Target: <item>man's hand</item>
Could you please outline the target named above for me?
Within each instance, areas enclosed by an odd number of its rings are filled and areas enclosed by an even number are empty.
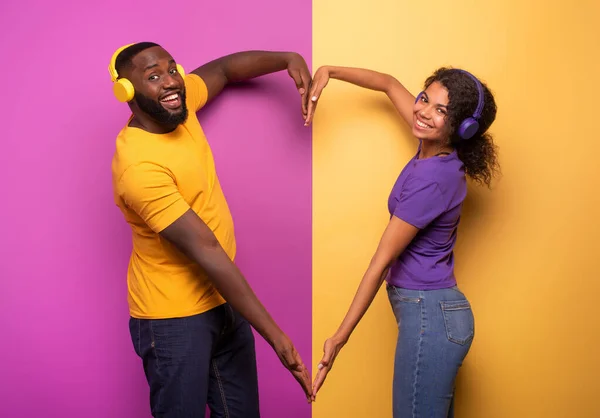
[[[273,343],[273,347],[283,365],[287,368],[302,387],[309,403],[313,400],[313,391],[311,387],[311,380],[308,371],[290,339],[284,334]]]
[[[302,56],[296,53],[290,53],[290,57],[287,68],[288,74],[292,77],[301,96],[302,106],[302,111],[303,119],[306,120],[308,113],[308,104],[309,92],[311,81],[311,76],[306,63]]]
[[[324,354],[318,365],[318,371],[313,384],[313,388],[312,399],[315,400],[317,393],[326,379],[327,375],[331,369],[336,358],[344,344],[342,341],[335,337],[333,337],[326,340],[324,344]]]

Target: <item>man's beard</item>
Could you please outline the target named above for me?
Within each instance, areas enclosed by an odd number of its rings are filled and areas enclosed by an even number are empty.
[[[179,93],[182,104],[180,111],[176,113],[171,112],[166,109],[158,102],[140,93],[136,92],[134,97],[135,97],[136,102],[140,109],[154,119],[154,120],[162,125],[175,126],[182,124],[187,120],[188,113],[185,91]]]

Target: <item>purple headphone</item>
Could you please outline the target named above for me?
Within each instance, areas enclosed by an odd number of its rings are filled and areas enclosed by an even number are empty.
[[[462,121],[458,129],[458,134],[460,138],[465,139],[469,139],[474,136],[479,129],[479,119],[483,110],[484,104],[484,95],[483,88],[481,84],[477,78],[470,73],[464,70],[458,69],[454,71],[459,71],[464,73],[471,77],[474,81],[477,87],[478,91],[478,104],[476,109],[472,116],[467,118]],[[423,92],[420,92],[416,99],[416,103],[419,100]]]

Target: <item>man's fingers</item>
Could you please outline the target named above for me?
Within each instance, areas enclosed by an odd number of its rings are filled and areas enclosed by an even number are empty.
[[[310,378],[305,368],[302,372],[296,371],[291,371],[294,377],[301,386],[309,402],[312,401],[313,396],[313,392],[311,384]]]
[[[308,95],[310,83],[310,75],[306,71],[306,75],[301,69],[299,70],[292,70],[288,72],[296,84],[296,87],[301,96],[301,108],[303,117],[306,121],[307,116],[308,100]]]
[[[296,87],[301,95],[305,94],[308,89],[308,84],[306,84],[299,70],[294,70],[289,72],[290,75],[294,81],[296,85]]]
[[[311,377],[308,371],[309,370],[305,368],[303,372],[303,376],[306,386],[307,394],[309,401],[310,402],[315,400],[314,394],[313,391]]]
[[[299,90],[302,96],[302,110],[304,115],[306,116],[307,114],[307,110],[309,98],[309,89],[311,81],[311,79],[310,74],[306,73],[301,73],[302,84],[303,84],[301,89]]]

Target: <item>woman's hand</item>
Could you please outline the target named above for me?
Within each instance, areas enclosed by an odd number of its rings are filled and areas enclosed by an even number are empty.
[[[324,354],[317,367],[318,371],[313,383],[313,400],[315,400],[317,392],[319,391],[333,365],[334,362],[341,349],[346,344],[342,340],[335,336],[326,340],[324,344]]]
[[[305,122],[305,126],[308,126],[312,122],[317,103],[323,90],[329,81],[330,75],[327,67],[320,67],[314,75],[312,80],[308,104],[307,116]]]

